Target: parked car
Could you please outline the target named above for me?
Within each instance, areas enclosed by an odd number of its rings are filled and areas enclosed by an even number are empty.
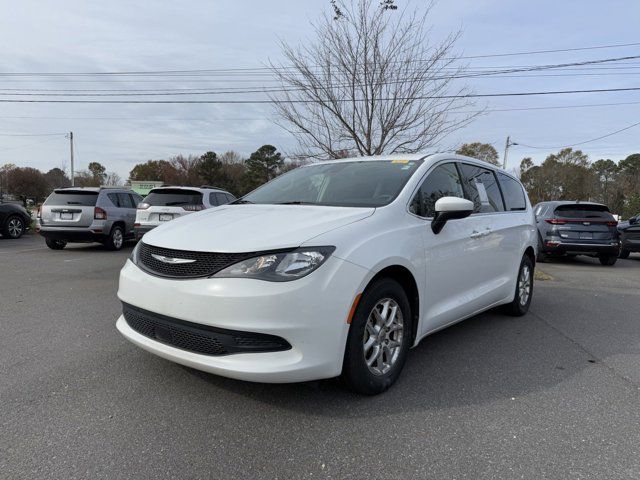
[[[598,258],[601,264],[610,266],[615,264],[620,250],[620,243],[617,228],[617,222],[606,206],[598,203],[575,201],[552,201],[538,203],[534,209],[537,224],[539,249],[538,261],[544,261],[550,256],[573,255],[586,255]]]
[[[142,200],[141,196],[130,190],[121,188],[85,188],[69,187],[57,189],[48,197],[38,211],[36,230],[45,237],[47,246],[55,250],[63,249],[69,242],[98,242],[104,244],[109,250],[120,250],[125,240],[134,237],[134,224],[137,204]]]
[[[31,217],[28,211],[20,205],[11,203],[0,204],[0,231],[5,239],[6,238],[18,239],[27,231],[29,230],[31,222]]]
[[[640,213],[625,222],[620,222],[618,226],[621,242],[621,247],[619,257],[624,259],[628,258],[631,252],[640,252]]]
[[[209,186],[197,187],[160,187],[152,189],[146,197],[138,204],[135,223],[135,236],[138,241],[147,232],[163,223],[194,212],[228,203],[235,200],[235,196],[224,190]]]
[[[117,323],[118,330],[133,343],[157,355],[194,368],[233,378],[263,382],[298,382],[342,375],[355,391],[367,394],[383,392],[398,378],[409,350],[427,335],[500,304],[512,315],[525,315],[531,302],[537,241],[533,212],[523,187],[515,177],[487,163],[455,154],[424,156],[358,158],[312,164],[288,172],[233,203],[174,220],[151,231],[140,241],[121,272],[118,295],[124,306]]]

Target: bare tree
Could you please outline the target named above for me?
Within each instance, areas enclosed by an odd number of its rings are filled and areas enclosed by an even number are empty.
[[[271,64],[270,69],[283,87],[272,98],[281,119],[279,123],[297,138],[300,150],[311,156],[339,157],[343,151],[352,151],[360,155],[373,155],[387,153],[412,153],[433,147],[449,133],[468,124],[478,114],[455,114],[454,110],[470,105],[467,87],[454,85],[455,79],[465,72],[453,50],[461,32],[453,33],[436,45],[429,44],[427,22],[430,6],[423,11],[397,11],[392,2],[376,0],[334,0],[331,12],[325,13],[314,26],[315,41],[301,46],[292,46],[282,42],[285,63]]]

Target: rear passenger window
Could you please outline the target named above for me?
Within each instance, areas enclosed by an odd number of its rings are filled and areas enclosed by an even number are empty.
[[[137,207],[133,204],[133,201],[130,195],[125,193],[117,193],[120,203],[119,207],[124,208],[133,208]]]
[[[427,177],[424,181],[413,200],[410,206],[411,212],[422,217],[433,217],[435,214],[435,204],[437,200],[443,197],[450,196],[464,198],[464,194],[460,178],[456,167],[454,163],[447,163],[436,167]]]
[[[220,204],[218,198],[217,198],[215,193],[210,193],[209,196],[209,202],[211,205],[212,206],[217,206]]]
[[[465,184],[467,188],[468,199],[474,202],[474,212],[479,213],[487,213],[504,211],[504,206],[499,187],[494,174],[491,170],[469,164],[460,164],[462,174],[465,179]]]
[[[120,199],[117,193],[110,193],[107,195],[109,199],[113,204],[116,207],[120,207],[121,205]]]
[[[526,203],[524,191],[520,183],[514,179],[502,173],[498,172],[498,177],[503,193],[507,211],[511,211],[526,210]]]
[[[228,202],[227,195],[223,193],[217,193],[215,194],[218,201],[218,205],[222,205],[227,203]]]

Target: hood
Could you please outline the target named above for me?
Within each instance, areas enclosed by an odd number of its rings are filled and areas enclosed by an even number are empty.
[[[144,236],[144,242],[151,245],[173,249],[182,250],[239,253],[298,247],[305,242],[319,235],[329,231],[366,218],[374,213],[374,208],[333,207],[304,205],[267,205],[242,204],[223,206],[188,215],[174,220],[155,228]]]

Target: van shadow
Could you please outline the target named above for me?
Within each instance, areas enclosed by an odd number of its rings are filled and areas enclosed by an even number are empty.
[[[369,414],[380,416],[406,412],[474,405],[526,395],[530,392],[548,389],[575,375],[590,364],[582,352],[576,351],[575,346],[530,314],[522,318],[514,319],[492,311],[467,320],[424,339],[419,346],[411,350],[401,377],[389,391],[374,397],[361,396],[349,391],[336,379],[295,384],[260,384],[232,380],[184,367],[191,376],[209,385],[214,395],[214,389],[223,389],[276,408],[320,416],[343,418],[359,417]]]

